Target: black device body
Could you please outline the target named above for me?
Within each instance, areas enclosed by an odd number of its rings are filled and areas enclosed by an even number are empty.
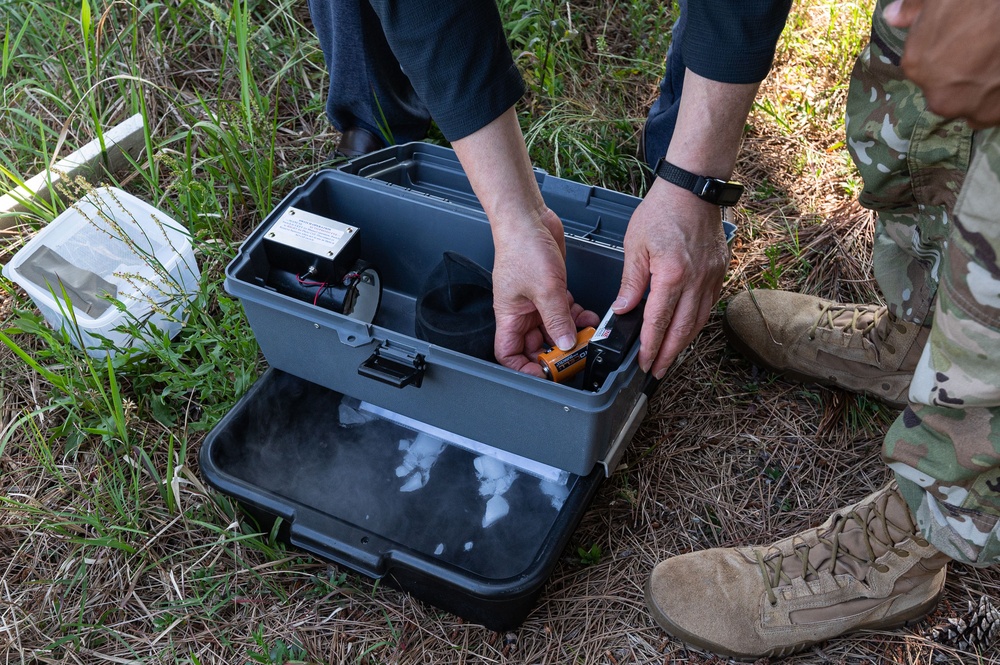
[[[333,257],[311,252],[273,240],[266,236],[262,239],[268,261],[272,268],[291,273],[309,281],[331,283],[341,281],[360,257],[360,241],[358,233],[353,233],[347,243]]]
[[[638,337],[642,326],[644,308],[647,301],[643,300],[629,312],[621,315],[609,313],[589,342],[587,348],[587,360],[584,372],[584,389],[598,391],[609,375],[619,367]]]
[[[358,294],[357,289],[357,280],[348,279],[346,285],[344,281],[324,282],[310,278],[303,279],[300,274],[286,270],[272,268],[268,273],[267,280],[267,285],[284,294],[313,304],[326,309],[340,313],[351,312]]]
[[[357,274],[368,266],[359,260],[360,250],[360,234],[352,230],[344,245],[337,250],[325,254],[317,251],[310,251],[273,239],[273,234],[264,235],[263,243],[270,268],[267,275],[266,285],[281,293],[339,313],[350,313],[357,299]]]

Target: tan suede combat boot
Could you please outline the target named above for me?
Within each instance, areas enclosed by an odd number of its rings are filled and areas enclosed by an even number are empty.
[[[911,378],[929,333],[930,328],[898,320],[887,312],[887,308],[870,305],[844,305],[812,296],[785,291],[755,290],[738,294],[728,304],[723,321],[724,330],[731,345],[753,362],[794,380],[817,383],[869,395],[897,408],[905,408]]]
[[[859,502],[836,512],[821,526],[790,537],[768,547],[707,550],[674,557],[657,564],[646,586],[646,600],[654,618],[667,632],[693,646],[738,659],[787,655],[830,638],[861,629],[887,629],[903,625],[932,611],[942,592],[949,558],[937,551],[918,533],[910,513],[894,482]]]

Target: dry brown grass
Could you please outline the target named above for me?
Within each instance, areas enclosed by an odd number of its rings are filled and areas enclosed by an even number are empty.
[[[535,664],[722,663],[670,639],[653,623],[644,606],[642,586],[654,564],[662,558],[708,547],[765,543],[821,521],[829,512],[880,487],[890,475],[879,459],[881,435],[893,414],[848,395],[784,382],[758,370],[725,346],[717,314],[666,377],[620,469],[599,491],[529,618],[517,632],[498,634],[417,602],[406,595],[252,535],[234,518],[232,503],[203,487],[196,469],[201,433],[178,432],[188,442],[177,479],[180,510],[169,510],[152,471],[167,469],[164,429],[150,419],[131,423],[135,435],[153,449],[148,463],[99,446],[84,446],[76,459],[67,459],[48,433],[62,420],[59,410],[46,411],[52,388],[4,347],[0,347],[0,488],[5,499],[0,516],[0,663],[245,663],[262,644],[297,643],[317,663],[526,663]],[[870,266],[872,217],[852,203],[842,184],[851,175],[828,114],[789,133],[767,113],[755,112],[737,173],[754,193],[742,214],[724,299],[749,285],[760,287],[770,280],[782,287],[845,300],[875,298]],[[791,663],[928,663],[940,651],[917,628],[841,638],[787,660]],[[836,84],[827,70],[808,75],[799,50],[787,49],[763,89],[764,97],[785,104]],[[945,599],[932,621],[961,613],[967,600],[1000,595],[1000,571],[954,566]],[[301,133],[279,134],[279,158],[298,165],[302,149],[320,159],[337,137],[305,116]],[[170,71],[162,58],[148,76],[182,91],[198,75],[198,54],[190,53],[191,70]],[[104,495],[104,475],[115,469],[133,469],[121,498]],[[582,565],[575,551],[598,544],[604,556],[594,565]],[[822,10],[813,26],[821,36],[827,15]],[[128,547],[100,546],[99,538],[112,538]],[[837,92],[825,96],[831,108],[843,99]],[[177,113],[162,99],[161,118]],[[610,43],[628,42],[611,31]]]

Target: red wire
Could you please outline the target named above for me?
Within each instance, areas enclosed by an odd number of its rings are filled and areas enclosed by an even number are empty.
[[[301,276],[297,274],[296,278],[300,285],[308,287],[319,287],[316,292],[314,297],[313,304],[318,306],[318,300],[323,291],[329,286],[328,282],[317,282],[304,280]]]
[[[307,286],[325,286],[329,283],[325,282],[317,282],[304,280],[301,276],[297,274],[296,277],[300,285]]]

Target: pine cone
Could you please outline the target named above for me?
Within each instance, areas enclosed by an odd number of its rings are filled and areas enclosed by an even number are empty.
[[[967,615],[961,618],[950,618],[929,630],[926,635],[936,643],[959,651],[983,654],[990,653],[994,645],[1000,637],[1000,608],[985,595],[980,598],[978,606],[969,601]],[[939,653],[934,662],[943,662],[948,659]]]

